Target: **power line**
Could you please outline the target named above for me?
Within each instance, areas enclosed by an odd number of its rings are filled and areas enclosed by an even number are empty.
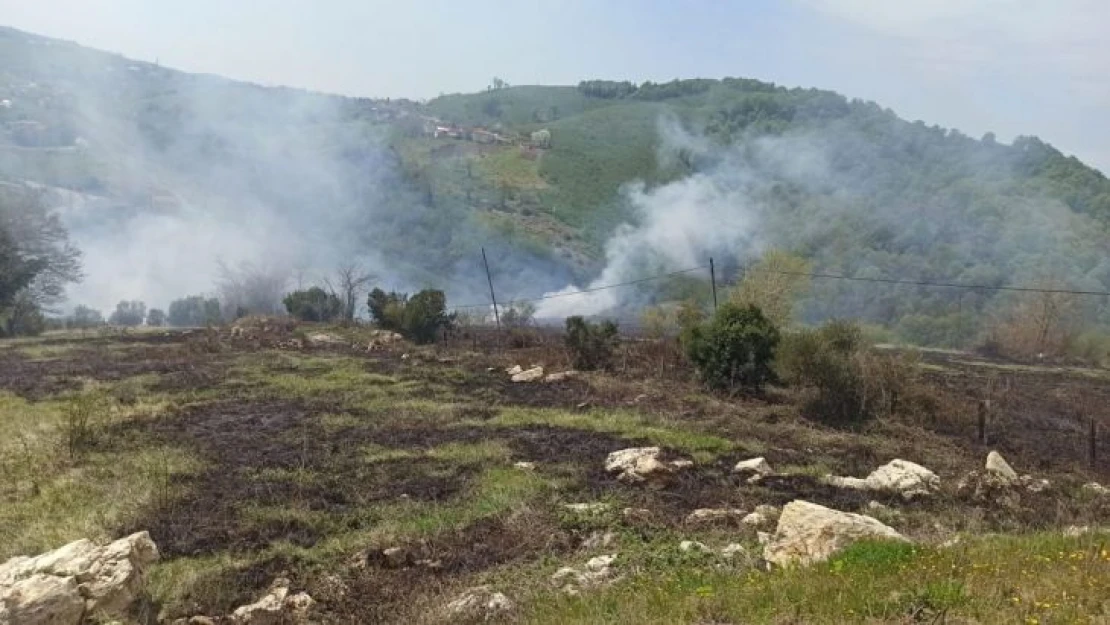
[[[1067,289],[1049,289],[1029,287],[1009,286],[975,285],[955,283],[882,278],[871,278],[847,276],[836,274],[778,271],[770,270],[771,273],[817,278],[864,282],[896,284],[906,285],[951,288],[961,288],[971,290],[984,290],[1039,293],[1083,295],[1110,296],[1110,292]]]
[[[705,265],[637,279],[625,282],[606,285],[562,293],[555,293],[528,299],[512,299],[509,303],[520,303],[535,302],[601,291],[616,288],[634,285],[667,278],[697,271],[706,270],[709,265]],[[474,308],[486,308],[492,305],[487,303],[485,304],[478,304],[454,306],[455,309]]]
[[[1110,297],[1110,292],[1073,289],[1055,289],[1017,286],[1001,286],[887,278],[875,278],[848,276],[839,274],[766,270],[770,273],[820,279],[830,279],[856,282],[877,283],[944,288],[1032,293],[1060,294]],[[538,302],[546,300],[579,295],[640,284],[709,269],[709,264],[642,278],[624,282],[605,285],[562,293],[556,293],[525,299],[517,298],[509,302],[521,303]],[[454,309],[465,309],[488,308],[490,303],[453,306]]]

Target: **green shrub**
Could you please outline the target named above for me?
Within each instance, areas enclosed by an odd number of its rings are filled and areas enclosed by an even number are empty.
[[[755,306],[724,303],[707,322],[690,326],[683,332],[683,341],[688,357],[697,369],[704,382],[712,388],[723,390],[745,389],[757,390],[774,377],[772,366],[774,351],[780,339],[779,331],[773,323]]]
[[[565,343],[572,357],[573,366],[580,370],[594,370],[609,366],[612,358],[612,354],[619,341],[618,328],[614,322],[606,320],[600,323],[589,323],[579,316],[566,318],[566,332]]]
[[[803,330],[785,335],[775,355],[776,369],[781,380],[814,392],[807,411],[820,420],[840,424],[891,414],[907,403],[914,390],[917,367],[913,357],[904,353],[874,351],[864,340],[859,325],[845,321],[830,321],[820,328]]]
[[[394,292],[386,293],[380,289],[376,288],[369,294],[368,305],[372,318],[379,327],[396,332],[417,343],[422,344],[434,342],[441,331],[447,330],[454,324],[455,314],[446,314],[446,300],[443,291],[427,289],[417,293],[410,298],[407,294]]]
[[[343,314],[343,305],[340,299],[334,294],[330,294],[318,287],[313,287],[307,290],[301,290],[290,293],[284,298],[283,303],[288,313],[295,318],[302,321],[315,322],[327,322],[339,319]]]

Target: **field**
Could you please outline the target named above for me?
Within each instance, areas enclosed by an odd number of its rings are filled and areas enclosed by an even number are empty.
[[[42,551],[82,537],[104,540],[147,529],[163,554],[135,616],[140,623],[226,613],[253,600],[279,575],[316,599],[314,618],[326,623],[458,623],[443,607],[469,588],[486,584],[510,598],[515,607],[489,618],[512,623],[830,623],[852,622],[1101,623],[1110,621],[1110,498],[1086,494],[1081,484],[1110,481],[1110,448],[1103,433],[1098,468],[1087,466],[1089,419],[1110,431],[1110,374],[1097,370],[1020,366],[937,352],[922,355],[922,376],[935,402],[930,410],[843,431],[808,420],[794,391],[776,388],[757,398],[707,394],[678,362],[666,342],[627,341],[613,369],[554,383],[513,384],[502,370],[541,362],[550,372],[570,368],[556,337],[538,336],[523,349],[496,348],[488,337],[464,337],[432,348],[398,345],[368,352],[366,330],[355,328],[279,328],[238,334],[213,330],[57,334],[0,343],[0,559]],[[733,519],[706,525],[687,521],[693,509],[779,506],[796,499],[874,515],[917,541],[914,546],[864,542],[815,567],[765,570],[755,532]],[[911,502],[823,485],[824,474],[862,476],[895,457],[922,463],[942,476],[942,494]],[[1019,472],[1050,480],[1052,487],[999,502],[973,501],[955,492],[958,479],[981,465],[988,449],[1000,450]],[[695,465],[654,486],[625,484],[603,470],[609,452],[645,444],[662,447],[665,459],[691,459]],[[571,594],[550,581],[556,570],[616,553],[609,582]],[[764,455],[780,475],[751,485],[731,472],[736,461]],[[976,441],[976,405],[989,396],[994,407],[985,446]],[[686,539],[710,546],[711,552],[679,548]],[[729,543],[741,545],[727,558],[719,549]],[[1070,526],[1089,526],[1091,532],[1063,532]],[[311,341],[315,332],[326,332],[331,341]]]

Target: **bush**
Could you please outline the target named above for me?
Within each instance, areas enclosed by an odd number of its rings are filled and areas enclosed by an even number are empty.
[[[166,321],[166,314],[160,309],[152,309],[147,312],[146,324],[151,327],[161,327],[165,325]]]
[[[873,351],[865,342],[860,327],[856,324],[844,321],[831,321],[820,328],[802,330],[785,336],[776,354],[776,366],[780,379],[812,391],[814,395],[807,410],[820,420],[837,424],[843,424],[892,414],[906,403],[913,389],[917,371],[915,359],[902,353]]]
[[[330,294],[318,287],[313,287],[307,290],[294,291],[284,298],[283,303],[288,313],[296,319],[309,322],[328,322],[341,318],[343,314],[343,305],[340,299],[334,294]]]
[[[778,328],[756,307],[725,303],[718,310],[707,322],[690,326],[683,332],[683,341],[687,356],[697,369],[704,382],[712,388],[723,390],[743,389],[757,390],[774,377],[772,366],[774,351],[780,339]]]
[[[565,344],[571,355],[573,366],[580,370],[594,370],[609,366],[612,358],[612,354],[619,341],[618,327],[614,322],[606,320],[600,323],[589,323],[579,316],[566,318],[566,331]]]
[[[386,293],[376,287],[368,296],[368,307],[375,323],[383,329],[394,331],[419,344],[434,342],[441,331],[450,329],[455,322],[455,314],[446,314],[446,300],[443,291],[427,289],[417,293],[410,298],[407,294],[394,292]]]

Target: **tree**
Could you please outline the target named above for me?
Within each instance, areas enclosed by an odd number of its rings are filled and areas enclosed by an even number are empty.
[[[772,249],[765,253],[760,260],[748,269],[739,285],[734,289],[730,297],[732,302],[741,306],[755,306],[776,326],[785,327],[792,321],[794,306],[797,300],[808,288],[810,265],[805,259],[782,250]]]
[[[291,270],[277,266],[259,266],[249,262],[244,262],[234,269],[221,261],[219,265],[219,277],[217,281],[217,289],[220,295],[220,300],[226,317],[240,317],[247,314],[276,315],[283,311],[282,299],[291,276]]]
[[[698,370],[701,377],[709,387],[721,390],[730,390],[738,388],[757,390],[774,378],[772,364],[776,347],[781,339],[776,326],[755,306],[726,302],[720,306],[708,322],[689,327],[683,334],[683,342],[688,357]]]
[[[342,317],[349,322],[354,320],[358,300],[365,291],[367,285],[377,277],[357,264],[340,265],[336,270],[333,281],[326,281],[332,292],[342,303]]]
[[[294,291],[286,296],[283,301],[285,308],[290,315],[302,321],[315,322],[328,322],[338,319],[343,313],[343,304],[335,294],[329,293],[318,287],[313,287],[307,290]]]
[[[80,279],[80,252],[69,242],[68,235],[57,214],[47,208],[40,194],[24,189],[12,191],[5,186],[0,194],[0,335],[31,334],[41,332],[44,326],[43,312],[49,312],[64,299],[65,285]]]
[[[380,328],[397,332],[417,343],[431,343],[436,339],[440,331],[448,329],[455,323],[456,314],[446,314],[445,297],[443,291],[427,289],[419,292],[410,298],[407,294],[395,292],[386,293],[379,288],[374,288],[368,296],[368,306],[372,318]]]
[[[140,301],[122,301],[117,304],[116,309],[109,318],[109,324],[114,326],[133,327],[141,325],[146,317],[146,307],[144,303]]]
[[[6,233],[0,237],[0,268],[15,268],[13,273],[0,278],[0,306],[5,291],[13,285],[23,283],[19,290],[26,289],[28,297],[23,301],[46,311],[50,311],[63,301],[66,284],[81,280],[80,252],[69,240],[68,233],[57,214],[47,208],[41,194],[28,190],[0,193],[0,231]],[[33,272],[31,279],[27,280],[27,272]]]
[[[104,324],[104,320],[100,311],[81,305],[77,305],[68,321],[69,327],[77,329],[85,329],[97,327]]]
[[[584,370],[594,370],[609,366],[613,351],[619,343],[618,327],[613,321],[607,320],[597,323],[586,322],[582,316],[571,316],[565,320],[566,327],[565,344],[572,357],[573,366],[577,369]]]
[[[186,298],[175,300],[170,304],[167,319],[170,325],[176,327],[199,327],[217,324],[222,320],[219,300],[215,298],[206,298],[202,296],[192,296]]]
[[[507,88],[509,86],[507,82],[500,78],[495,76],[491,82],[491,90],[499,90]]]
[[[166,313],[160,309],[151,309],[147,312],[146,321],[146,325],[152,327],[163,327],[166,323]]]

